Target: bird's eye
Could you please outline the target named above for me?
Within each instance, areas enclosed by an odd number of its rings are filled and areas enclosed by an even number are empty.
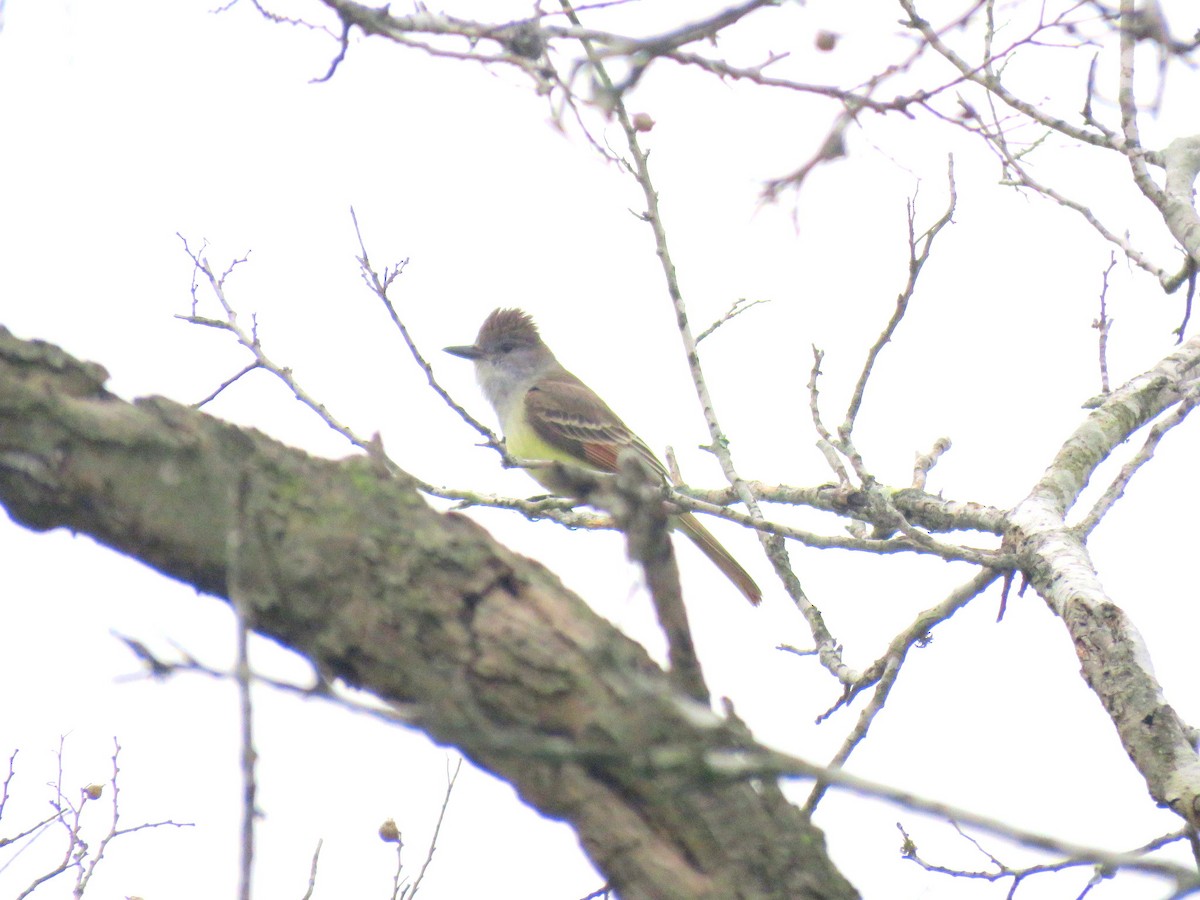
[[[498,348],[500,352],[505,354],[509,353],[515,348],[515,344],[510,341],[505,341],[500,343]]]

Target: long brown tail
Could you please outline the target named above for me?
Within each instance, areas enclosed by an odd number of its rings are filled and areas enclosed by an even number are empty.
[[[751,577],[692,513],[683,513],[677,517],[677,525],[687,536],[721,571],[743,594],[752,605],[759,605],[762,595],[761,590]]]

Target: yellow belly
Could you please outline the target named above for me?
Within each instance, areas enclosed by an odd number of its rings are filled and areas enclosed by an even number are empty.
[[[509,417],[509,422],[502,423],[508,455],[520,460],[535,461],[551,461],[571,464],[589,469],[597,468],[584,460],[571,455],[566,451],[549,443],[537,433],[523,416],[514,415]],[[555,479],[552,470],[541,468],[532,468],[525,471],[549,491],[559,494],[567,493],[566,485],[561,484],[559,479]]]

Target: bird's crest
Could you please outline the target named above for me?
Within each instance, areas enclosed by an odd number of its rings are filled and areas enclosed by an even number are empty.
[[[504,342],[530,345],[540,343],[540,337],[537,327],[531,316],[522,310],[513,308],[509,309],[500,308],[493,311],[483,323],[476,339],[476,347],[494,347]]]

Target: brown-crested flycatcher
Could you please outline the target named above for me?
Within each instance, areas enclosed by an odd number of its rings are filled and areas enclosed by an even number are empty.
[[[485,320],[473,345],[447,347],[445,351],[474,362],[480,388],[497,413],[509,454],[519,459],[556,461],[605,472],[616,472],[618,453],[628,447],[666,482],[671,481],[666,468],[648,448],[591,389],[561,365],[542,339],[531,317],[519,309],[497,309]],[[691,512],[680,512],[671,519],[753,604],[761,602],[761,591],[752,578]],[[570,491],[548,468],[531,468],[526,471],[546,488],[560,495]]]

